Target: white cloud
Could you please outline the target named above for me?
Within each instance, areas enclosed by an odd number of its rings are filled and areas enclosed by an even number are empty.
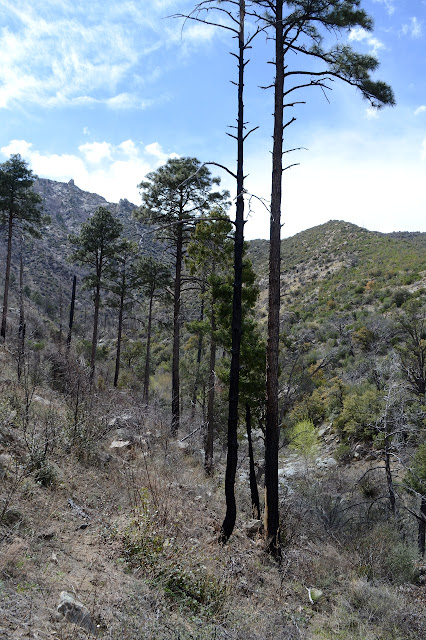
[[[378,109],[372,107],[368,107],[366,110],[366,116],[368,120],[377,119],[379,114],[379,113]]]
[[[9,156],[15,154],[19,154],[24,157],[27,157],[33,144],[27,142],[24,140],[18,140],[14,139],[9,142],[9,144],[1,148],[0,150],[4,155]]]
[[[421,37],[423,32],[423,21],[419,21],[417,17],[410,17],[410,22],[402,25],[399,35],[408,35],[413,38],[417,39]]]
[[[213,30],[192,24],[182,40],[181,35],[181,23],[177,20],[163,20],[165,15],[177,7],[175,0],[144,0],[143,7],[132,0],[120,2],[93,0],[89,3],[84,0],[77,0],[72,3],[59,0],[1,0],[3,27],[0,31],[0,48],[2,55],[0,70],[0,108],[11,108],[28,103],[51,108],[56,107],[103,104],[112,109],[142,109],[152,105],[152,100],[141,95],[142,87],[154,80],[177,60],[179,50],[185,56],[189,44],[196,45],[213,38]],[[156,57],[156,65],[145,63],[153,53]],[[171,46],[176,50],[175,56],[166,55]],[[161,58],[159,49],[163,49],[166,57]]]
[[[411,36],[415,38],[417,38],[421,37],[422,33],[422,25],[423,21],[419,22],[417,18],[412,16],[411,21]]]
[[[416,116],[421,114],[422,113],[426,111],[426,105],[421,105],[414,111],[414,115]]]
[[[155,143],[150,144],[145,147],[145,152],[148,154],[157,158],[157,163],[162,164],[166,162],[168,158],[177,158],[180,156],[175,153],[169,154],[165,154],[161,147],[160,143],[155,142]]]
[[[136,204],[140,202],[139,191],[137,187],[146,174],[152,171],[172,157],[180,157],[173,153],[165,153],[158,143],[153,143],[145,147],[130,140],[124,141],[117,145],[106,142],[98,142],[86,143],[78,147],[78,154],[50,154],[34,149],[32,144],[24,140],[12,140],[9,144],[2,147],[0,151],[6,157],[19,152],[38,176],[66,182],[73,178],[77,186],[84,190],[97,193],[112,202],[117,202],[124,197]]]
[[[91,164],[97,164],[104,159],[110,159],[111,157],[112,145],[106,142],[99,143],[95,142],[93,143],[88,143],[79,146],[79,150],[83,153],[84,158]]]
[[[426,192],[423,187],[426,158],[426,139],[419,138],[418,132],[402,136],[386,137],[368,136],[365,131],[327,132],[316,132],[308,153],[296,159],[302,163],[284,174],[282,215],[283,237],[291,236],[303,230],[326,222],[333,219],[345,220],[372,230],[387,232],[396,230],[425,231],[424,212],[426,208]],[[269,200],[270,196],[270,154],[266,149],[247,155],[245,165],[249,174],[246,185],[248,191]],[[269,237],[269,217],[266,208],[252,200],[253,213],[246,224],[245,233],[247,238]]]
[[[389,15],[392,15],[395,11],[395,6],[393,1],[391,0],[372,0],[376,3],[384,4]]]
[[[378,51],[385,48],[385,46],[382,42],[372,35],[367,31],[361,27],[355,27],[350,30],[349,35],[349,41],[364,42],[369,46],[372,54],[377,55]]]

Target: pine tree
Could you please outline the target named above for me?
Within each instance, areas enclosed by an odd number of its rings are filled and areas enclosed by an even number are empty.
[[[136,266],[137,271],[138,281],[142,291],[148,299],[147,341],[146,346],[144,373],[143,396],[143,403],[149,405],[149,386],[151,367],[151,349],[152,327],[153,303],[155,298],[165,294],[166,289],[171,283],[170,266],[156,260],[151,256],[141,257]]]
[[[215,424],[214,415],[216,364],[217,340],[217,308],[219,290],[223,281],[232,277],[232,260],[233,240],[231,236],[232,225],[228,218],[220,219],[214,211],[211,219],[199,223],[188,248],[190,272],[194,275],[198,274],[202,281],[202,299],[206,318],[196,323],[192,323],[192,327],[197,329],[201,335],[207,335],[210,343],[208,371],[207,418],[207,425],[204,442],[205,464],[206,473],[210,475],[213,470],[213,451]]]
[[[124,315],[124,311],[132,306],[140,283],[137,274],[135,263],[138,248],[137,244],[131,242],[127,239],[123,239],[120,244],[119,250],[113,258],[109,271],[108,280],[104,286],[115,296],[107,302],[109,305],[118,309],[118,319],[115,368],[113,385],[117,388],[120,369],[121,346]]]
[[[146,176],[146,180],[140,183],[143,204],[137,212],[136,217],[157,227],[157,236],[163,240],[173,255],[175,271],[174,280],[173,313],[172,397],[172,417],[171,430],[174,435],[178,432],[180,424],[180,343],[182,272],[185,249],[191,233],[199,218],[207,214],[213,205],[224,201],[228,194],[211,191],[214,185],[220,184],[220,178],[212,178],[210,171],[195,158],[186,157],[175,159],[169,159],[165,165]]]
[[[84,278],[84,287],[93,291],[94,312],[90,362],[90,383],[94,380],[96,353],[98,338],[99,311],[101,300],[101,287],[103,286],[106,273],[111,267],[121,248],[120,237],[123,227],[120,221],[105,207],[99,207],[92,216],[82,225],[80,234],[70,236],[69,241],[76,248],[70,259],[89,268],[89,272]]]
[[[37,178],[29,168],[27,162],[23,161],[19,153],[11,156],[9,160],[0,165],[0,218],[3,224],[7,224],[8,231],[7,240],[7,252],[4,287],[2,319],[1,323],[0,336],[4,342],[6,335],[6,331],[11,264],[13,234],[15,227],[19,227],[22,233],[28,233],[34,236],[39,236],[39,227],[44,223],[48,222],[48,218],[42,216],[41,204],[42,200],[40,196],[34,192],[33,187],[34,182]]]
[[[269,290],[265,452],[265,528],[269,551],[279,559],[280,556],[278,498],[278,448],[279,440],[278,373],[280,292],[280,250],[283,156],[283,138],[285,129],[295,121],[295,116],[284,122],[284,111],[304,103],[295,97],[300,90],[315,87],[325,91],[330,90],[330,83],[336,78],[358,89],[374,108],[395,104],[392,89],[384,82],[372,80],[371,75],[379,65],[375,56],[359,54],[350,47],[339,43],[329,48],[324,48],[324,33],[338,34],[358,26],[368,31],[372,31],[372,20],[360,7],[360,0],[253,0],[254,13],[274,34],[275,50],[274,54],[275,78],[272,86],[274,90],[274,120],[270,231]],[[256,13],[262,7],[265,13]]]

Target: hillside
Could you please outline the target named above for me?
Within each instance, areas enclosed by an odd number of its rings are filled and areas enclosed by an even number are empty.
[[[34,183],[34,190],[42,197],[43,214],[49,216],[51,222],[44,227],[40,240],[26,236],[23,244],[25,297],[30,306],[51,320],[58,326],[60,321],[59,314],[60,307],[70,294],[74,274],[78,277],[79,294],[77,298],[77,313],[86,316],[84,309],[88,303],[88,296],[80,287],[84,271],[81,267],[70,262],[71,246],[67,239],[70,234],[78,233],[81,226],[94,212],[100,206],[108,208],[124,225],[124,235],[139,243],[143,254],[157,254],[161,249],[145,226],[136,221],[131,215],[136,206],[125,199],[117,203],[109,203],[101,196],[81,190],[72,180],[66,183],[40,178]],[[20,249],[17,237],[15,237],[12,258],[12,281],[19,282],[19,259]],[[16,287],[11,287],[11,305],[13,314],[17,305],[16,298],[17,292]],[[6,258],[6,244],[2,241],[0,245],[0,263],[4,265]],[[3,287],[3,274],[0,280],[0,287]],[[79,322],[85,322],[80,317]]]
[[[385,234],[369,231],[346,222],[332,221],[310,229],[282,241],[282,277],[283,306],[292,308],[297,302],[293,299],[300,295],[309,308],[318,310],[318,304],[323,305],[334,301],[338,310],[349,309],[351,304],[358,308],[363,301],[359,287],[370,281],[378,306],[397,288],[420,288],[426,285],[426,233],[397,233]],[[256,240],[249,243],[248,253],[258,274],[261,288],[267,288],[267,274],[268,242],[264,240]]]
[[[84,271],[69,262],[70,248],[67,238],[100,206],[106,206],[121,219],[130,238],[140,240],[141,253],[164,254],[150,230],[134,221],[131,202],[112,204],[69,183],[39,180],[36,186],[51,220],[41,239],[25,242],[24,302],[27,330],[24,354],[20,356],[17,334],[18,250],[15,245],[9,332],[0,350],[0,640],[77,640],[96,636],[112,640],[166,639],[197,640],[419,640],[426,624],[425,565],[421,551],[422,499],[426,492],[425,392],[426,376],[426,233],[380,234],[335,220],[283,240],[280,375],[281,428],[279,474],[283,557],[280,567],[265,553],[261,521],[253,519],[249,478],[249,448],[244,424],[245,406],[241,410],[236,490],[238,511],[235,531],[226,547],[217,544],[218,533],[225,511],[224,482],[226,458],[227,385],[220,371],[228,367],[229,355],[224,347],[218,349],[215,377],[214,475],[204,474],[203,462],[209,368],[209,334],[186,321],[203,318],[205,308],[198,283],[186,271],[182,297],[181,430],[176,438],[170,435],[171,325],[173,310],[166,296],[154,302],[150,406],[141,401],[147,337],[147,298],[141,292],[125,314],[120,379],[116,389],[112,385],[116,343],[116,308],[102,307],[96,382],[90,385],[87,362],[93,302],[88,292],[78,291],[77,318],[71,348],[67,350],[58,328],[68,314],[70,283],[75,272],[81,281]],[[261,291],[253,314],[261,335],[265,335],[268,243],[260,240],[247,243]],[[264,469],[263,406],[253,410],[253,441],[256,475],[261,495]],[[0,242],[0,260],[4,260],[5,243]]]

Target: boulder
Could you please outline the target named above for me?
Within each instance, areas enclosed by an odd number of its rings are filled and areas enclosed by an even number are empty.
[[[98,633],[98,629],[93,621],[88,609],[72,594],[64,591],[60,593],[60,601],[57,610],[66,620],[83,628],[90,633],[96,636]]]
[[[110,449],[117,449],[130,448],[132,443],[128,440],[115,440],[110,444]]]

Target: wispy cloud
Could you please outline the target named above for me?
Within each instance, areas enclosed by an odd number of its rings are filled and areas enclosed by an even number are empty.
[[[111,202],[117,202],[124,197],[136,204],[140,201],[139,192],[137,186],[147,173],[156,169],[170,158],[179,156],[174,153],[166,153],[159,144],[155,142],[145,146],[128,139],[117,145],[104,141],[100,142],[96,141],[83,144],[79,146],[77,152],[73,154],[48,154],[33,148],[33,145],[25,140],[13,140],[0,149],[1,154],[7,157],[18,152],[26,160],[37,175],[60,181],[68,181],[73,178],[77,186],[85,190],[101,195]]]
[[[372,54],[375,55],[382,49],[385,49],[385,45],[377,38],[373,36],[367,31],[361,27],[356,27],[350,30],[349,37],[349,41],[361,42],[365,42],[370,48]]]
[[[399,35],[405,36],[407,35],[415,39],[421,38],[423,34],[423,21],[414,16],[415,17],[411,17],[409,23],[404,23],[401,28]]]
[[[426,105],[421,105],[414,111],[414,115],[416,116],[421,114],[422,113],[426,112]]]
[[[376,3],[383,4],[386,8],[388,14],[391,15],[395,12],[395,4],[393,0],[372,0]]]
[[[203,29],[193,25],[186,31],[184,40],[181,39],[181,23],[173,20],[163,20],[164,16],[176,9],[177,0],[144,0],[143,6],[133,0],[125,0],[119,3],[97,0],[76,0],[72,3],[61,0],[20,0],[19,4],[13,0],[2,0],[2,22],[4,26],[0,32],[0,48],[2,55],[0,70],[0,108],[10,108],[27,104],[36,104],[43,107],[53,107],[103,104],[112,109],[143,109],[151,105],[151,99],[141,94],[142,88],[155,80],[179,55],[158,57],[159,50],[163,49],[165,54],[172,47],[184,54],[187,46],[196,46],[213,38],[214,32],[208,28]],[[155,61],[150,59],[155,54]]]

